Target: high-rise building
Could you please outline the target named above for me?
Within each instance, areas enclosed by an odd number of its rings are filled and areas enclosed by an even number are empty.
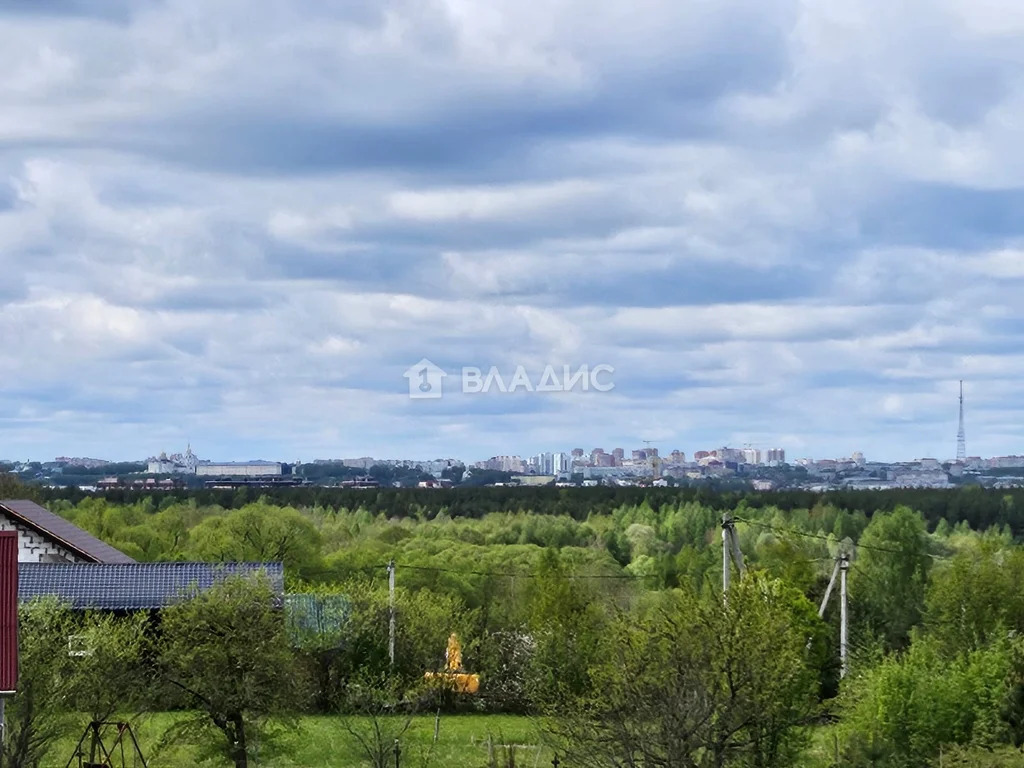
[[[552,474],[559,474],[571,472],[571,458],[566,454],[561,452],[553,454],[553,459]]]
[[[784,449],[778,448],[774,448],[767,451],[767,461],[770,463],[785,463],[785,453]]]
[[[584,453],[583,449],[579,448],[574,448],[571,452],[571,456],[574,458],[579,458],[583,457]]]
[[[554,454],[548,452],[541,453],[533,457],[529,460],[529,464],[536,474],[543,475],[550,475],[554,473],[553,464],[554,466]]]
[[[621,448],[616,448],[612,450],[612,455],[615,460],[615,465],[621,465],[624,458],[624,450]]]

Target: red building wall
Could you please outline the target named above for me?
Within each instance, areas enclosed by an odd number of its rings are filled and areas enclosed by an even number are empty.
[[[17,613],[18,609],[18,535],[16,531],[1,531],[0,536],[0,692],[11,692],[16,689],[18,669]]]

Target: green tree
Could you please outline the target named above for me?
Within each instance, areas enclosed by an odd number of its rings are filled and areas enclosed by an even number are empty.
[[[321,539],[319,532],[308,517],[291,507],[277,507],[261,501],[230,512],[225,515],[208,517],[190,530],[186,552],[187,556],[209,561],[283,562],[288,570],[300,574],[316,569],[319,563]]]
[[[926,588],[931,565],[930,544],[924,521],[920,514],[905,507],[898,507],[890,514],[876,514],[859,540],[855,567],[850,579],[850,598],[856,621],[883,640],[887,648],[898,649],[907,646],[911,629],[920,622],[924,608]]]
[[[197,714],[174,728],[167,736],[204,739],[211,729],[220,734],[220,747],[212,751],[230,759],[237,768],[245,768],[257,752],[267,753],[273,745],[271,722],[286,715],[296,703],[295,669],[278,600],[267,579],[237,576],[227,579],[196,597],[167,608],[162,615],[161,667],[167,682],[184,693]]]
[[[16,475],[8,471],[4,471],[0,470],[0,499],[26,499],[39,501],[40,495],[38,486],[30,486],[21,482]]]
[[[68,639],[74,630],[73,617],[67,607],[51,599],[33,601],[20,607],[19,618],[20,673],[17,693],[9,700],[6,711],[7,725],[6,739],[2,749],[2,764],[8,768],[36,768],[50,752],[56,740],[67,728],[68,679],[70,674]]]
[[[1017,547],[1005,548],[992,541],[985,540],[958,554],[935,571],[927,592],[925,622],[928,632],[941,643],[947,654],[963,653],[983,646],[1008,630],[1024,631],[1024,594],[1020,589],[1024,574],[1024,551]]]
[[[652,604],[622,615],[602,637],[601,662],[593,667],[594,691],[552,721],[555,734],[573,764],[625,768],[751,766],[766,768],[793,765],[806,743],[806,732],[817,710],[818,674],[807,652],[808,641],[818,639],[825,630],[811,605],[801,594],[779,582],[754,573],[734,584],[725,607],[720,599],[688,588],[657,595]]]
[[[151,668],[147,663],[147,654],[151,647],[148,618],[143,612],[122,617],[107,613],[90,612],[76,621],[70,646],[74,653],[70,659],[69,696],[76,710],[87,714],[95,721],[109,720],[114,713],[135,711],[146,708],[148,695],[155,681]]]
[[[844,765],[886,768],[914,768],[928,766],[943,746],[972,744],[989,747],[1009,738],[1010,731],[1007,719],[1012,682],[1018,675],[1020,651],[1007,640],[951,658],[943,656],[938,644],[927,638],[916,639],[905,654],[888,656],[869,669],[844,691],[841,709],[843,716],[843,741],[846,745]]]
[[[326,609],[322,614],[327,620],[318,624],[299,623],[293,614],[289,620],[302,667],[312,687],[313,704],[320,711],[337,711],[347,706],[353,696],[360,700],[367,680],[387,680],[389,688],[401,688],[403,693],[421,686],[425,674],[442,668],[449,637],[453,632],[459,636],[467,650],[471,649],[475,614],[452,595],[438,594],[427,589],[413,590],[398,586],[395,597],[395,664],[391,665],[389,655],[389,595],[386,583],[355,579],[329,588],[311,587],[303,596],[319,603]]]
[[[591,689],[590,667],[595,659],[601,631],[606,619],[599,601],[595,600],[590,582],[573,579],[569,565],[556,550],[545,549],[532,579],[528,626],[533,643],[528,676],[528,688],[535,704],[542,708],[548,708],[589,693]]]

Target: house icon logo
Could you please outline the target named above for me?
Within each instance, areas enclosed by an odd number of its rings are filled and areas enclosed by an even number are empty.
[[[413,399],[436,399],[442,397],[442,380],[447,375],[445,371],[424,357],[417,363],[407,369],[403,375],[408,379],[409,391],[409,397]]]

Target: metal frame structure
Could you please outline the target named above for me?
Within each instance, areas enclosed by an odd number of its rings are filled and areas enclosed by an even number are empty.
[[[126,722],[102,721],[93,721],[86,728],[65,768],[120,768],[129,768],[125,749],[126,737],[130,744],[129,750],[136,760],[131,764],[132,768],[139,765],[143,768],[149,768],[130,724]],[[103,737],[111,727],[116,728],[116,736],[108,749]],[[91,737],[88,757],[83,750],[83,745]]]

